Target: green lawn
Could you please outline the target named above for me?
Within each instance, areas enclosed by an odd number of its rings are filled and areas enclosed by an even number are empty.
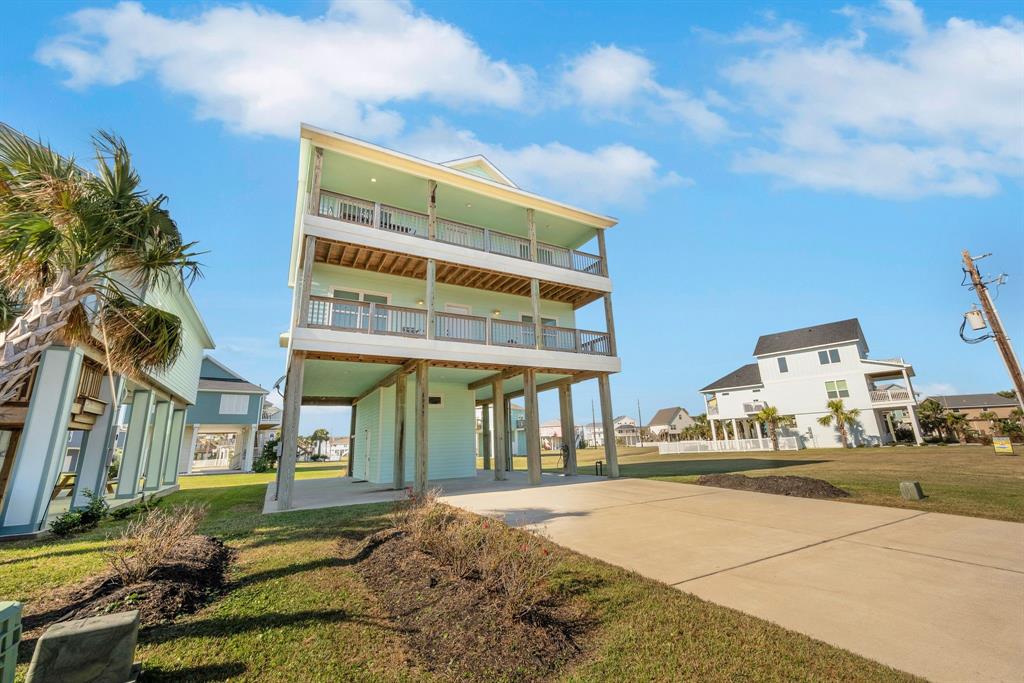
[[[375,529],[385,524],[386,504],[267,515],[260,514],[267,481],[274,475],[212,475],[184,478],[181,492],[172,495],[165,505],[197,500],[210,506],[202,531],[222,537],[239,552],[228,592],[208,607],[171,625],[142,631],[138,657],[146,666],[146,680],[351,681],[421,681],[444,680],[409,665],[401,637],[379,613],[355,571],[337,558],[337,538],[344,532]],[[572,553],[560,564],[555,583],[578,592],[589,605],[597,621],[592,647],[559,681],[688,680],[829,680],[862,681],[911,680],[907,676],[852,654],[762,621],[706,602],[631,573]],[[74,540],[0,544],[0,595],[29,602],[49,589],[83,578],[103,567],[100,552],[121,523],[110,523]],[[299,478],[337,475],[340,466],[300,466]]]
[[[706,453],[660,456],[655,448],[619,448],[620,475],[692,483],[700,474],[721,473],[740,473],[750,475],[797,475],[823,479],[852,493],[847,501],[1024,522],[1024,456],[996,456],[990,446],[945,446],[839,449],[813,449],[780,452]],[[899,481],[919,480],[928,498],[920,502],[905,501],[899,495]],[[603,449],[586,449],[578,453],[580,473],[593,473],[593,462],[604,459]],[[542,459],[545,470],[556,470],[559,463],[557,454],[546,454]],[[526,469],[525,458],[515,458],[515,469]]]

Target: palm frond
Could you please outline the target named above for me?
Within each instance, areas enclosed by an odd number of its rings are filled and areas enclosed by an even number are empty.
[[[105,301],[99,313],[99,324],[105,328],[108,357],[112,366],[120,372],[136,376],[140,373],[165,370],[174,363],[181,351],[183,340],[183,327],[180,319],[175,315],[151,305],[133,301],[125,297],[113,297]]]

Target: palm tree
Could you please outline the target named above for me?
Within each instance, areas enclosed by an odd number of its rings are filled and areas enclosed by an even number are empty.
[[[856,427],[859,423],[860,410],[855,408],[850,409],[846,409],[841,399],[834,399],[828,401],[827,405],[828,413],[818,419],[818,423],[824,426],[830,426],[834,423],[839,432],[843,447],[848,449],[848,428]]]
[[[971,430],[970,424],[967,418],[963,413],[953,412],[949,412],[945,414],[945,425],[949,432],[958,440],[960,444],[966,444],[968,434]]]
[[[755,420],[765,424],[769,434],[772,443],[773,451],[779,451],[778,431],[780,426],[780,416],[776,407],[765,405],[755,416]]]
[[[181,351],[183,327],[178,317],[144,302],[148,288],[190,283],[200,272],[193,243],[183,243],[178,228],[165,207],[166,195],[151,196],[140,188],[140,179],[124,141],[112,133],[100,132],[93,139],[97,172],[88,173],[41,142],[33,141],[8,127],[0,124],[0,302],[0,405],[12,399],[39,363],[42,354],[50,345],[89,341],[97,333],[103,344],[112,386],[114,371],[133,376],[171,366]]]
[[[983,411],[978,414],[978,419],[983,420],[988,422],[990,431],[996,431],[998,427],[998,423],[999,419],[997,413],[990,411]]]
[[[918,416],[921,427],[927,432],[932,433],[936,433],[941,437],[943,436],[942,431],[945,425],[945,416],[946,410],[939,402],[932,399],[927,399],[918,406]]]
[[[319,428],[313,432],[309,438],[315,445],[316,452],[317,456],[322,456],[322,444],[330,440],[330,433],[327,429]]]

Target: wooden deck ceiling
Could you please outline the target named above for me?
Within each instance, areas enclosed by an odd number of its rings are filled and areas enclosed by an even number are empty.
[[[425,280],[427,259],[391,251],[318,238],[316,243],[315,262]],[[530,278],[442,261],[437,261],[436,282],[527,297],[530,297]],[[576,309],[601,298],[602,292],[543,280],[540,283],[540,298],[570,304]]]

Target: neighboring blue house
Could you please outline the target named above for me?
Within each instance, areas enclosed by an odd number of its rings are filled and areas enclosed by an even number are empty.
[[[264,399],[268,391],[246,380],[207,354],[203,359],[195,405],[189,407],[186,417],[186,428],[179,459],[179,472],[188,474],[215,471],[251,471],[257,445],[257,434],[264,426]]]

